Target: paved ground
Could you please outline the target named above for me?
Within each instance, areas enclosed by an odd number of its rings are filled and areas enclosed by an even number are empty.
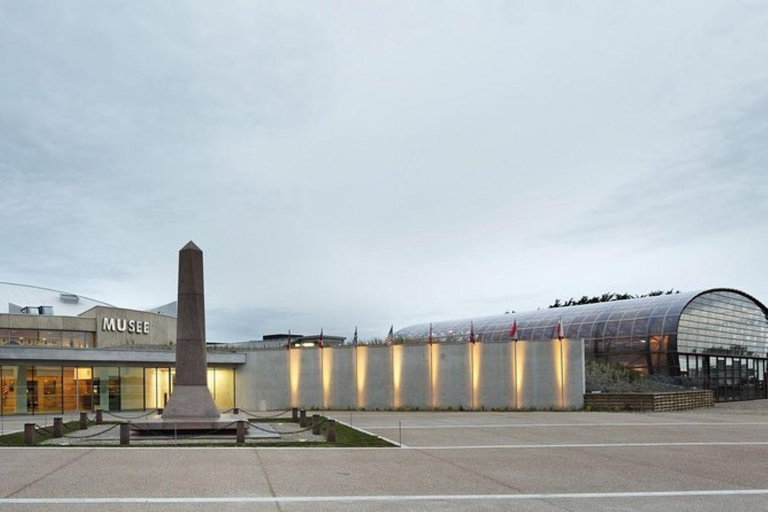
[[[5,449],[0,452],[0,507],[22,510],[199,510],[222,509],[263,510],[506,510],[512,508],[523,510],[768,510],[768,402],[761,401],[687,413],[641,414],[619,413],[352,413],[352,424],[397,442],[402,436],[403,448],[380,449],[286,448],[131,448]],[[350,422],[350,412],[333,413],[338,420]]]

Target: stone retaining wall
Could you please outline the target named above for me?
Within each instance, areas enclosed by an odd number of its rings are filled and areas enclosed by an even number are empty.
[[[710,390],[698,390],[694,391],[647,393],[594,393],[586,394],[584,398],[584,404],[586,408],[594,410],[624,410],[657,412],[686,410],[704,407],[712,407],[714,403],[714,393]]]

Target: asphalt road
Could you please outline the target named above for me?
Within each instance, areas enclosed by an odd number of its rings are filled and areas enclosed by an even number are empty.
[[[768,510],[768,408],[764,402],[719,407],[705,412],[650,414],[610,413],[402,413],[356,412],[351,415],[352,424],[405,445],[401,448],[369,449],[303,448],[55,448],[3,449],[0,453],[0,507],[17,510],[345,510],[618,510]],[[350,422],[350,412],[331,413],[341,421]]]

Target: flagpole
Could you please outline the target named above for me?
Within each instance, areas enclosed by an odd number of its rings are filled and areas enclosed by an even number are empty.
[[[473,354],[474,350],[474,344],[470,342],[470,378],[471,376],[470,384],[471,400],[472,408],[474,411],[475,407],[474,386],[474,366],[473,362],[474,356]]]
[[[354,373],[355,401],[354,408],[359,408],[359,394],[358,371],[358,359],[357,325],[355,328],[355,335],[353,339],[354,358],[355,364]]]
[[[429,370],[430,397],[431,405],[432,409],[436,408],[435,407],[434,392],[433,369],[433,354],[432,329],[432,325],[430,322],[430,327],[428,340]]]
[[[390,347],[391,378],[392,384],[392,408],[395,409],[396,407],[395,391],[394,370],[394,343]]]
[[[292,408],[296,405],[293,403],[292,382],[292,375],[291,352],[291,331],[289,328],[288,333],[287,355],[288,369],[288,379],[289,401]]]
[[[322,399],[321,401],[324,410],[326,407],[325,385],[324,362],[323,336],[323,328],[321,328],[318,349],[319,347],[320,365],[320,388],[322,392]]]

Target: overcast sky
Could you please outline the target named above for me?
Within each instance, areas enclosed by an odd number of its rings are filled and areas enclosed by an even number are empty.
[[[176,300],[177,251],[191,238],[205,251],[209,340],[247,340],[275,331],[350,335],[357,324],[364,340],[418,322],[544,308],[556,298],[674,288],[686,291],[716,286],[739,288],[768,303],[768,4],[762,1],[536,2],[193,2],[11,1],[0,3],[0,280],[67,290],[129,308],[143,309]]]

